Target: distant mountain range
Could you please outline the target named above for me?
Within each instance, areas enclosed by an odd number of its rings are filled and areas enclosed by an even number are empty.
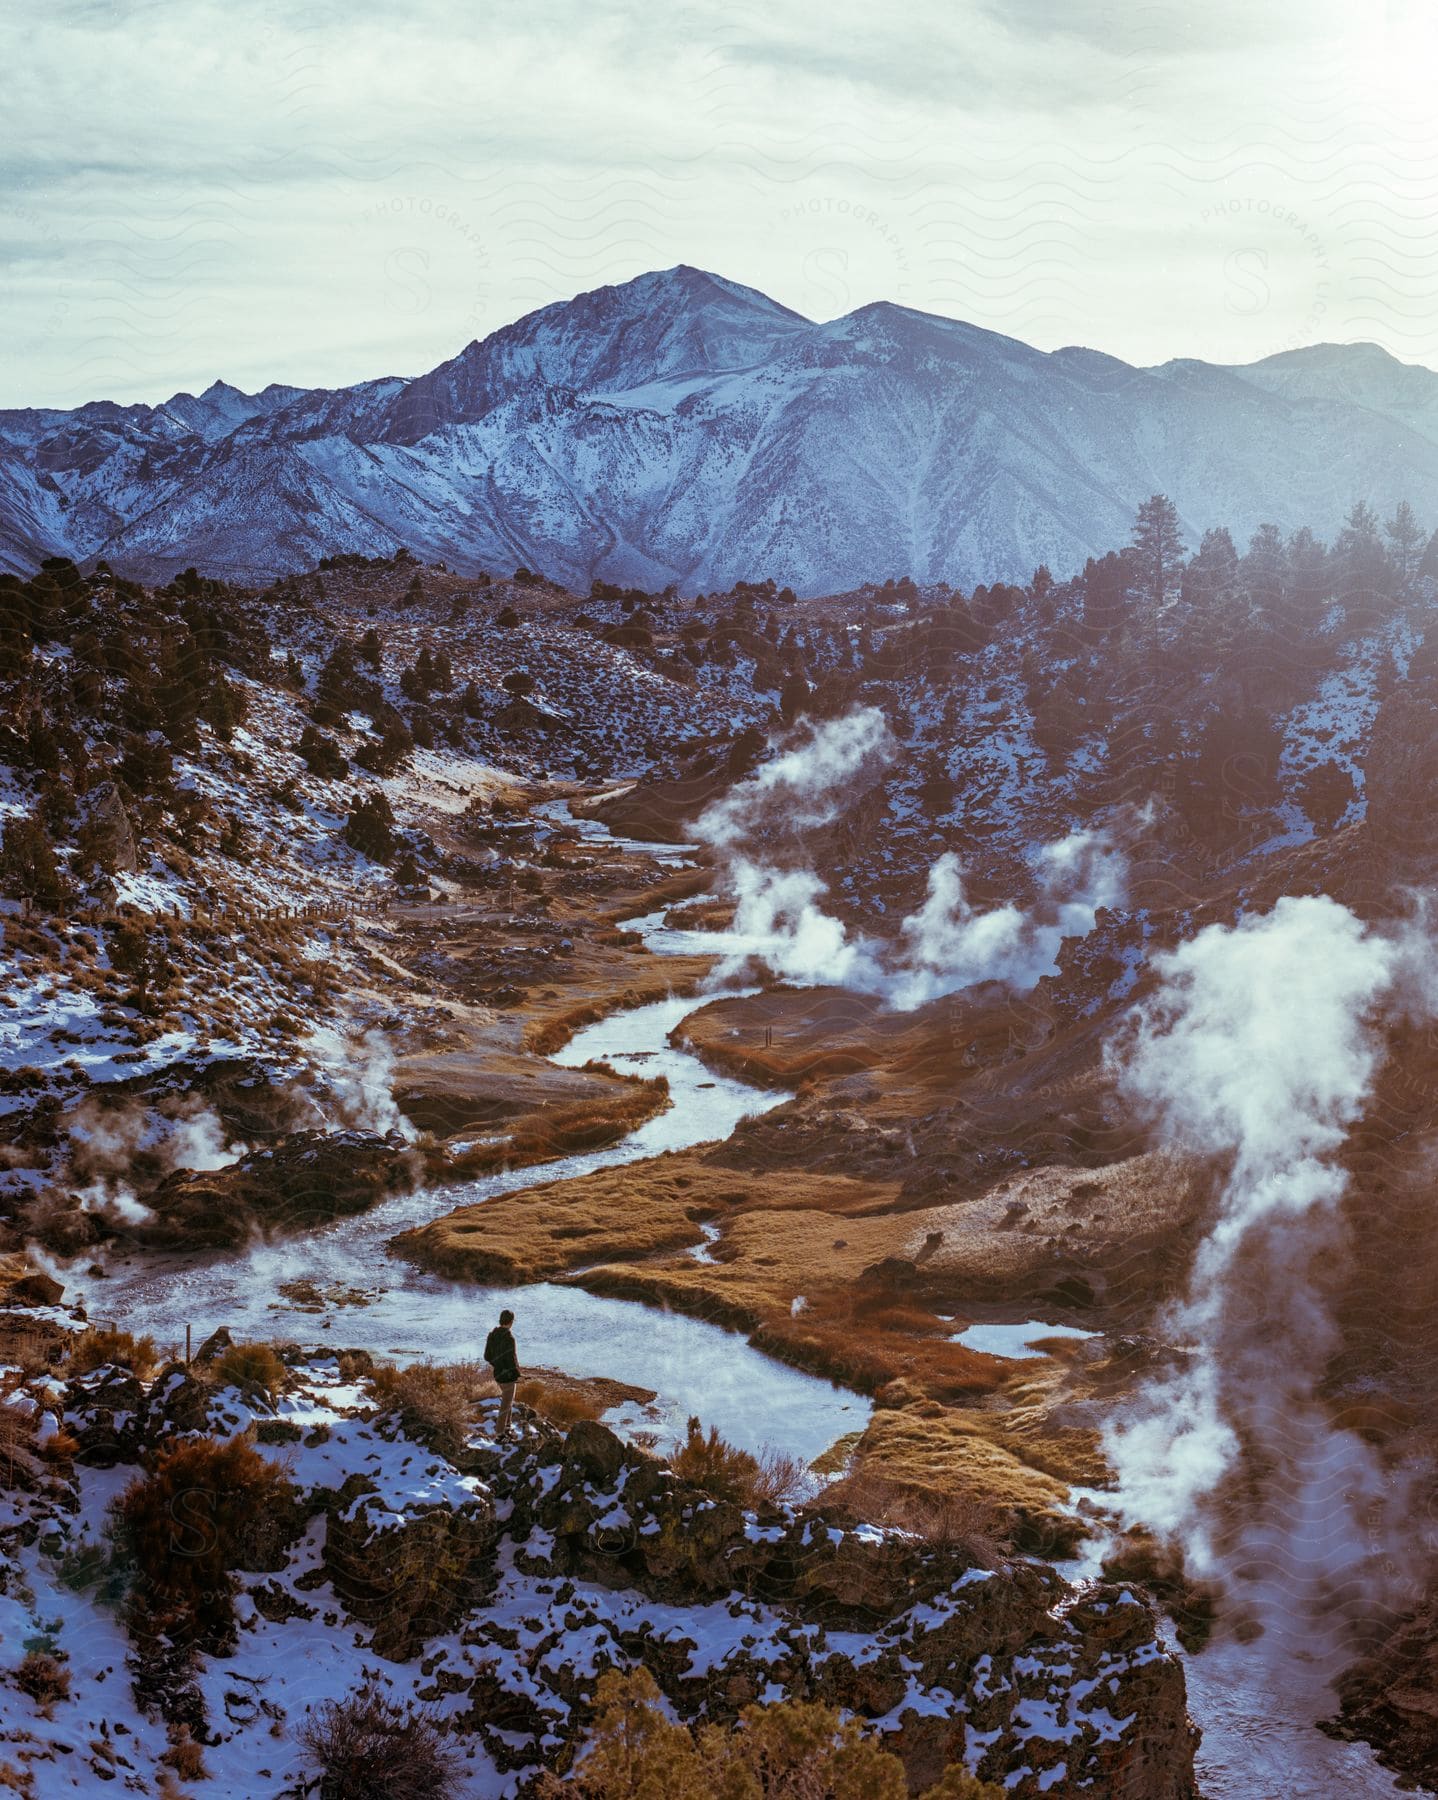
[[[1061,575],[1126,540],[1136,504],[1156,490],[1172,496],[1191,539],[1218,522],[1245,536],[1262,520],[1332,532],[1355,496],[1386,509],[1408,497],[1426,524],[1438,524],[1438,373],[1398,362],[1374,345],[1314,346],[1233,368],[1183,358],[1149,370],[1079,347],[1045,353],[990,331],[881,302],[818,324],[741,285],[683,265],[539,309],[416,379],[385,378],[335,390],[273,386],[249,395],[223,383],[152,406],[94,402],[72,410],[0,411],[0,566],[28,572],[44,555],[65,554],[150,578],[188,566],[251,580],[307,567],[330,552],[390,553],[398,544],[463,571],[531,566],[583,591],[594,577],[691,593],[769,575],[807,594],[895,574],[958,583],[1026,578],[1041,561]]]

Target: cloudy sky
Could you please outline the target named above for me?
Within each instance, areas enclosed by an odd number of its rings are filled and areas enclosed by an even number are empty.
[[[1438,26],[1414,0],[911,0],[889,9],[854,0],[619,5],[568,0],[120,0],[50,0],[7,10],[0,45],[7,74],[0,174],[1,405],[154,400],[211,382],[329,384],[424,370],[483,333],[556,298],[681,261],[716,270],[822,319],[881,298],[977,322],[1048,348],[1081,342],[1145,364],[1180,355],[1243,362],[1312,341],[1374,339],[1404,359],[1438,365],[1438,241],[1430,225],[1438,165],[1430,92]]]

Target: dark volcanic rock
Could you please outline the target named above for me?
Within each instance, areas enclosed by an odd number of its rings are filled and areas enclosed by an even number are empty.
[[[284,1233],[306,1229],[321,1221],[364,1211],[384,1196],[413,1184],[414,1174],[411,1156],[400,1138],[353,1131],[331,1133],[302,1131],[216,1171],[174,1173],[146,1198],[156,1218],[133,1233],[144,1243],[159,1247],[215,1248],[239,1246],[255,1232]]]
[[[1429,1788],[1438,1783],[1438,1600],[1430,1596],[1414,1614],[1401,1622],[1381,1648],[1346,1671],[1336,1685],[1342,1709],[1337,1729],[1345,1736],[1360,1737],[1373,1744],[1382,1763]]]

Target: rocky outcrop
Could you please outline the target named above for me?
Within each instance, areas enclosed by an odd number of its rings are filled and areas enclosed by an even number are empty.
[[[868,1723],[902,1759],[915,1790],[962,1762],[1022,1800],[1100,1794],[1119,1800],[1197,1800],[1183,1674],[1138,1589],[1118,1583],[1067,1584],[1050,1566],[1023,1559],[980,1559],[968,1546],[870,1526],[833,1505],[747,1507],[715,1498],[598,1423],[579,1422],[566,1435],[521,1409],[521,1441],[499,1445],[481,1429],[452,1439],[448,1451],[409,1436],[398,1410],[369,1389],[366,1358],[325,1358],[287,1346],[278,1391],[265,1395],[222,1384],[212,1364],[166,1367],[148,1384],[122,1368],[99,1369],[41,1397],[80,1447],[70,1500],[34,1497],[29,1527],[0,1533],[0,1552],[27,1555],[26,1580],[42,1580],[40,1528],[49,1556],[64,1544],[82,1580],[106,1591],[105,1551],[84,1535],[124,1480],[82,1465],[148,1464],[158,1450],[188,1436],[245,1434],[286,1469],[285,1502],[231,1557],[238,1634],[212,1672],[136,1667],[137,1696],[208,1741],[270,1769],[287,1755],[278,1722],[300,1713],[284,1631],[295,1622],[295,1659],[313,1654],[315,1621],[323,1619],[337,1655],[382,1660],[386,1685],[447,1717],[481,1781],[570,1768],[588,1730],[595,1684],[606,1667],[644,1664],[678,1718],[731,1724],[746,1705],[784,1698],[823,1700]],[[110,1689],[89,1691],[77,1663],[76,1723],[116,1703]],[[224,1716],[204,1696],[224,1692]]]
[[[219,1248],[243,1245],[255,1232],[288,1233],[310,1228],[318,1222],[367,1210],[384,1196],[413,1184],[414,1166],[409,1152],[398,1134],[299,1132],[214,1171],[173,1173],[146,1197],[154,1218],[132,1232],[145,1244],[158,1247]]]
[[[427,1639],[448,1632],[477,1607],[493,1584],[498,1527],[492,1498],[481,1488],[463,1506],[417,1505],[396,1518],[383,1504],[374,1481],[361,1475],[350,1480],[327,1516],[321,1563],[337,1596],[353,1616],[373,1627],[372,1646],[377,1654],[400,1661],[419,1654]]]
[[[683,1485],[670,1471],[595,1423],[534,1454],[497,1458],[488,1478],[494,1493],[511,1506],[507,1527],[527,1570],[606,1588],[631,1588],[668,1608],[688,1608],[688,1622],[666,1635],[646,1634],[639,1653],[680,1715],[727,1720],[778,1685],[788,1697],[821,1699],[883,1724],[888,1744],[903,1758],[914,1786],[932,1783],[950,1763],[964,1759],[1020,1797],[1085,1793],[1180,1800],[1196,1795],[1181,1667],[1158,1639],[1152,1610],[1130,1587],[1094,1583],[1077,1592],[1043,1564],[1019,1561],[986,1568],[961,1546],[936,1544],[817,1511],[747,1511]],[[582,1622],[585,1605],[581,1589],[569,1603]],[[470,1692],[481,1712],[487,1688]],[[747,1628],[732,1630],[736,1608]],[[715,1635],[731,1642],[717,1656]]]
[[[1374,1746],[1382,1763],[1428,1788],[1438,1786],[1438,1598],[1430,1595],[1413,1615],[1404,1620],[1378,1650],[1345,1672],[1336,1685],[1342,1711],[1333,1729],[1344,1736],[1363,1738]]]
[[[93,861],[108,873],[133,873],[139,869],[139,858],[133,828],[117,787],[114,782],[103,782],[85,795],[82,804],[85,847]]]

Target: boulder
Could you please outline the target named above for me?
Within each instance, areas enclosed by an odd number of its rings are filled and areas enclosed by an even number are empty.
[[[89,851],[101,868],[108,873],[118,872],[133,873],[140,867],[134,831],[117,787],[113,782],[104,782],[89,791],[81,800],[82,817]]]
[[[90,1466],[108,1468],[120,1463],[137,1461],[146,1437],[147,1392],[144,1385],[130,1370],[114,1365],[106,1365],[71,1380],[66,1391],[66,1424],[78,1447],[77,1458]]]
[[[401,1662],[417,1654],[427,1639],[449,1631],[478,1604],[493,1583],[498,1526],[492,1501],[481,1491],[462,1507],[417,1505],[398,1519],[374,1500],[375,1485],[362,1476],[346,1486],[342,1503],[328,1512],[322,1560],[335,1592],[352,1614],[373,1627],[372,1647],[376,1654]]]
[[[412,1185],[415,1164],[401,1137],[349,1130],[333,1133],[304,1130],[254,1152],[223,1168],[201,1172],[176,1171],[145,1197],[155,1218],[131,1231],[138,1240],[155,1247],[234,1248],[245,1244],[255,1232],[280,1233],[310,1228],[317,1222],[364,1211],[386,1195]]]

